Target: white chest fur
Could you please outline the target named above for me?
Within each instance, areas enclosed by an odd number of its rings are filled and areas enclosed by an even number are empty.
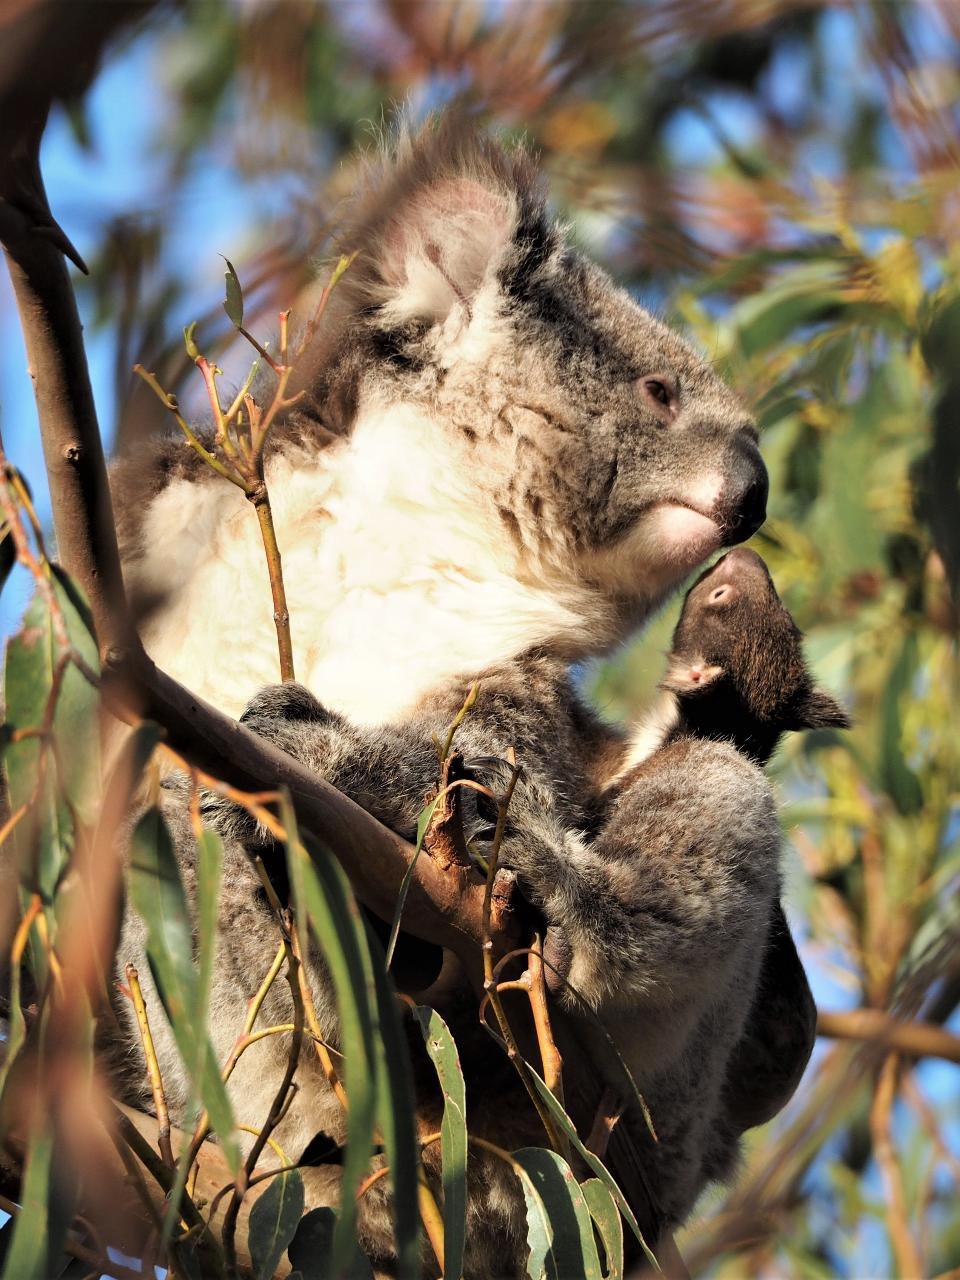
[[[518,578],[514,551],[498,522],[487,515],[473,490],[469,468],[444,445],[438,427],[406,406],[392,406],[363,417],[348,442],[313,457],[276,456],[267,474],[283,561],[297,677],[327,705],[366,725],[397,718],[425,692],[450,676],[474,672],[548,639],[578,633],[588,626],[597,602],[584,594]],[[144,530],[145,557],[128,570],[138,585],[162,594],[166,601],[143,637],[157,664],[224,711],[237,716],[253,692],[279,678],[275,629],[263,551],[254,513],[240,492],[227,483],[177,481],[164,490],[147,511]]]

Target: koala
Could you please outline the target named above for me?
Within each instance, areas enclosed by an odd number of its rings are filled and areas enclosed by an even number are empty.
[[[778,891],[776,809],[758,761],[730,740],[733,724],[717,735],[674,734],[680,715],[649,758],[584,705],[570,665],[605,653],[629,636],[714,552],[747,540],[764,521],[768,482],[752,417],[704,359],[586,258],[548,212],[542,182],[530,157],[449,118],[399,137],[391,153],[374,163],[342,233],[343,248],[358,254],[298,372],[301,400],[273,430],[265,466],[283,560],[299,684],[265,689],[277,672],[272,606],[256,527],[241,495],[177,440],[162,439],[115,465],[113,479],[126,580],[133,597],[152,602],[141,627],[150,656],[199,694],[289,751],[398,832],[411,837],[425,793],[437,784],[431,734],[443,732],[477,679],[481,692],[457,739],[479,777],[512,748],[524,767],[502,853],[563,949],[568,983],[555,997],[577,1022],[582,1001],[608,1026],[661,1115],[654,1179],[665,1222],[681,1222],[706,1180],[727,1170],[738,1133],[758,1110],[748,1085],[726,1080],[733,1061],[766,1063],[773,1037],[762,1011]],[[279,861],[235,811],[210,799],[206,811],[225,839],[224,884],[210,1025],[214,1048],[225,1055],[236,1036],[236,1013],[258,985],[275,951],[275,929],[248,855]],[[522,1196],[479,1162],[471,1202],[469,1275],[518,1274],[525,1254]],[[543,1138],[523,1133],[486,1049],[460,1051],[470,1076],[472,1122],[507,1146]],[[320,1130],[342,1140],[343,1118],[321,1074],[308,1061],[279,1135],[287,1152],[300,1153]],[[272,1036],[244,1055],[230,1083],[239,1113],[265,1114],[285,1058]],[[361,1201],[360,1243],[379,1266],[390,1268],[390,1224],[382,1182]],[[193,876],[193,841],[181,787],[171,778],[163,801],[187,885]],[[174,1111],[189,1103],[172,1039],[159,1033],[157,1047]],[[336,1040],[336,1014],[320,958],[311,958],[311,980],[324,1029]],[[118,959],[142,964],[142,926],[128,912]],[[336,1202],[336,1168],[312,1169],[312,1203]],[[278,988],[263,1016],[282,1023],[289,1016]],[[728,687],[702,668],[698,696]],[[810,1012],[801,999],[794,1042],[803,1045]],[[780,947],[792,972],[800,965],[787,933]]]

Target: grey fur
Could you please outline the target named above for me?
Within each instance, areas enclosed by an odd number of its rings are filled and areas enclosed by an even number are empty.
[[[576,618],[561,625],[550,611],[511,649],[495,644],[467,669],[451,669],[442,637],[436,642],[435,673],[407,691],[406,711],[381,724],[357,724],[297,686],[270,687],[254,698],[243,718],[399,832],[412,837],[425,793],[437,784],[431,734],[442,733],[478,676],[480,697],[457,743],[480,775],[513,747],[523,767],[503,851],[530,897],[567,941],[571,977],[620,1044],[654,1113],[662,1141],[652,1149],[636,1116],[626,1119],[645,1151],[666,1220],[682,1221],[706,1180],[729,1172],[742,1123],[726,1104],[727,1074],[754,1003],[778,891],[778,833],[774,802],[759,767],[727,743],[686,739],[666,745],[614,794],[608,788],[626,758],[627,740],[584,707],[568,675],[568,661],[602,653],[644,621],[689,571],[719,545],[742,541],[762,519],[767,485],[750,416],[709,365],[574,249],[547,213],[539,178],[529,160],[449,121],[399,142],[395,157],[378,166],[342,239],[361,253],[301,374],[308,397],[272,437],[272,456],[314,467],[355,435],[373,403],[398,406],[428,423],[445,461],[465,477],[462,519],[500,546],[497,572]],[[276,936],[246,855],[274,853],[236,810],[209,799],[206,814],[227,842],[211,1033],[221,1055],[232,1045],[242,1008],[272,959]],[[197,511],[219,484],[168,442],[114,472],[127,572],[136,587],[153,550],[142,530],[171,480],[188,482]],[[509,1175],[478,1160],[472,1173],[469,1276],[517,1275],[524,1255],[523,1209]],[[523,1108],[504,1101],[513,1085],[476,1037],[475,1012],[458,1019],[457,1002],[448,1012],[470,1047],[460,1051],[471,1077],[470,1127],[508,1145],[542,1141],[536,1127],[521,1133]],[[295,1155],[319,1128],[342,1140],[343,1119],[319,1071],[305,1062],[297,1095],[278,1136]],[[230,1085],[239,1110],[268,1101],[283,1063],[272,1038],[245,1055]],[[381,1266],[390,1267],[390,1226],[382,1184],[362,1201],[361,1244]],[[164,797],[182,866],[190,879],[192,844],[178,782],[170,780]],[[231,645],[249,649],[248,619],[203,617],[229,670]],[[161,1027],[160,1054],[181,1112],[188,1100],[171,1039]],[[685,520],[706,541],[661,545],[663,511]],[[311,977],[328,1034],[336,1040],[335,1018],[322,965],[313,957]],[[328,1204],[337,1191],[335,1169],[309,1172],[311,1202]],[[142,930],[128,913],[119,960],[142,963]],[[476,627],[509,625],[478,587]],[[152,622],[160,638],[180,585],[172,580]],[[285,994],[279,985],[266,1018],[286,1021]],[[384,610],[404,608],[399,586],[384,597]],[[326,529],[318,513],[309,533],[321,545]],[[340,690],[314,689],[336,707]],[[431,618],[424,616],[422,643],[430,644]],[[424,1068],[422,1107],[432,1107]]]

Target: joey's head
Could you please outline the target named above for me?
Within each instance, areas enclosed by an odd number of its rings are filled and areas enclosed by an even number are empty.
[[[801,632],[780,599],[763,559],[746,547],[730,551],[700,577],[688,593],[674,635],[664,687],[676,696],[682,730],[701,736],[730,739],[759,762],[767,762],[783,732],[824,727],[849,727],[849,716],[830,694],[815,686],[803,656]]]
[[[458,499],[457,550],[434,547],[439,558],[460,563],[465,522],[476,527],[475,544],[495,547],[498,571],[559,599],[578,625],[536,639],[576,657],[601,650],[648,616],[688,574],[718,549],[745,541],[764,521],[768,482],[751,416],[711,368],[679,335],[644,309],[574,246],[548,212],[541,179],[528,153],[500,146],[453,117],[400,139],[394,154],[372,173],[368,196],[343,234],[343,246],[360,251],[339,289],[308,408],[337,433],[360,435],[375,418],[393,432],[414,434]],[[392,452],[401,466],[406,452],[400,439]]]

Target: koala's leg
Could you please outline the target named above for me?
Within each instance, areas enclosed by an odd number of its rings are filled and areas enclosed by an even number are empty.
[[[734,1049],[728,1064],[723,1099],[730,1122],[738,1132],[766,1123],[784,1107],[798,1087],[815,1043],[817,1011],[809,985],[781,906],[778,901],[774,907],[769,939],[754,999],[742,1037]]]
[[[726,743],[684,740],[663,749],[638,769],[599,832],[589,841],[563,827],[553,812],[549,788],[519,784],[501,857],[518,872],[523,890],[543,910],[549,925],[561,930],[570,953],[569,981],[595,1009],[622,1007],[662,1014],[667,1024],[685,1007],[692,1019],[726,984],[747,950],[762,951],[778,886],[779,830],[774,800],[762,772]]]

